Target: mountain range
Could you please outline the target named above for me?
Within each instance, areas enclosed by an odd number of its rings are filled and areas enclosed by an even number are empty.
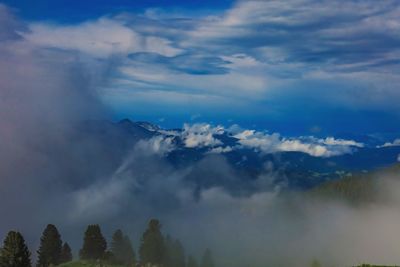
[[[75,160],[79,164],[87,164],[96,166],[98,175],[112,174],[119,165],[135,146],[146,144],[145,149],[161,158],[170,165],[178,169],[189,168],[187,179],[191,182],[197,183],[201,187],[215,186],[232,187],[238,186],[238,180],[241,187],[248,185],[255,186],[253,182],[263,176],[267,175],[272,186],[278,185],[282,187],[301,190],[311,188],[321,183],[358,173],[368,172],[395,164],[400,158],[400,146],[395,142],[382,142],[378,146],[379,140],[370,137],[360,140],[336,139],[332,137],[321,138],[311,137],[286,138],[277,134],[241,129],[237,126],[227,128],[205,124],[186,125],[181,129],[164,129],[148,122],[136,122],[126,119],[117,122],[101,121],[88,121],[81,123],[74,127],[70,136],[72,145],[77,147],[71,150],[81,152],[70,155],[70,160]],[[233,181],[222,177],[226,177],[226,167],[237,179]],[[201,180],[198,174],[191,176],[191,171],[202,171]],[[214,162],[223,162],[224,169]]]

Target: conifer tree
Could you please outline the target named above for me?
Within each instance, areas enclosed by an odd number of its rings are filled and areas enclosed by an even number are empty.
[[[164,244],[165,248],[164,258],[163,262],[166,267],[170,267],[173,266],[173,241],[171,237],[167,234],[165,238]]]
[[[135,262],[135,254],[133,249],[132,244],[128,236],[125,236],[121,230],[118,230],[113,234],[111,246],[111,251],[114,256],[115,262],[119,264],[123,264],[129,266],[133,266]]]
[[[3,247],[0,251],[0,267],[31,267],[30,253],[25,243],[23,236],[19,232],[11,231],[7,235],[3,243]]]
[[[61,253],[60,263],[64,263],[72,261],[73,258],[71,249],[68,243],[66,241],[63,245]]]
[[[84,236],[83,246],[81,250],[80,251],[80,258],[83,259],[95,260],[103,258],[105,254],[107,247],[107,243],[101,232],[100,226],[98,225],[89,225],[86,230]]]
[[[49,224],[44,231],[41,238],[40,245],[38,252],[38,260],[36,266],[39,267],[47,267],[51,265],[57,265],[60,263],[61,257],[62,244],[61,237],[57,229],[53,224]]]
[[[169,250],[170,256],[169,254],[170,263],[169,267],[185,267],[185,255],[183,247],[181,243],[177,238],[171,245],[172,245],[171,249],[169,249]]]
[[[115,258],[116,263],[121,264],[123,263],[124,253],[124,237],[122,232],[119,228],[113,235],[112,238],[111,247],[111,251],[113,255]]]
[[[135,253],[133,248],[132,243],[128,236],[124,236],[124,264],[128,266],[135,266],[136,260]]]
[[[188,259],[187,263],[187,267],[199,267],[199,266],[196,260],[193,256],[189,256]]]
[[[202,258],[200,267],[213,267],[215,266],[214,263],[213,257],[211,251],[208,249],[206,249]]]
[[[165,247],[164,238],[161,232],[161,225],[159,221],[155,219],[153,219],[149,222],[147,230],[143,234],[139,251],[141,262],[144,264],[148,263],[161,265],[165,259]]]

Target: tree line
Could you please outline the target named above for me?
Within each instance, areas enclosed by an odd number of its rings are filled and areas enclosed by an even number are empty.
[[[193,255],[186,257],[185,250],[182,244],[178,239],[174,239],[169,236],[164,237],[161,231],[161,223],[156,219],[150,220],[146,229],[141,238],[138,253],[139,259],[136,258],[136,254],[130,239],[119,229],[114,232],[109,248],[106,240],[102,234],[100,226],[96,224],[88,226],[84,234],[82,247],[79,251],[79,259],[88,261],[103,262],[130,267],[135,266],[183,267],[215,267],[213,258],[210,250],[206,249],[201,259],[200,264]],[[72,251],[68,243],[62,241],[61,236],[56,226],[49,224],[44,230],[40,240],[40,245],[37,251],[37,258],[36,267],[50,267],[73,261]],[[21,233],[16,231],[10,231],[4,239],[3,245],[0,249],[0,267],[32,267],[31,254]]]

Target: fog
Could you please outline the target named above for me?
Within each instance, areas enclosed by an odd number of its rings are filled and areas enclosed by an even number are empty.
[[[17,32],[25,30],[24,22],[19,20],[5,6],[0,6],[0,16],[5,26],[0,28],[0,186],[0,237],[4,237],[8,230],[17,229],[23,233],[32,251],[37,249],[41,232],[48,223],[56,224],[64,240],[70,242],[75,253],[79,250],[86,224],[99,223],[108,238],[116,228],[122,228],[137,244],[149,218],[158,217],[163,225],[163,231],[181,239],[188,252],[197,256],[207,247],[212,249],[218,266],[308,266],[313,259],[317,259],[325,266],[347,266],[363,262],[391,264],[400,262],[400,209],[400,186],[397,181],[398,177],[390,177],[379,185],[380,195],[386,195],[385,200],[356,206],[340,201],[313,199],[302,193],[288,194],[270,183],[280,174],[268,170],[254,181],[249,181],[257,190],[243,194],[233,193],[232,188],[216,186],[200,187],[192,181],[201,181],[211,170],[217,170],[211,178],[220,179],[233,186],[240,178],[240,174],[235,172],[221,155],[211,155],[191,166],[179,168],[170,165],[163,156],[166,150],[152,151],[152,139],[131,143],[123,156],[113,152],[113,146],[106,151],[86,133],[82,133],[72,126],[88,120],[110,120],[110,112],[99,99],[97,90],[109,82],[108,75],[118,63],[118,57],[97,61],[72,52],[44,49],[27,42]]]

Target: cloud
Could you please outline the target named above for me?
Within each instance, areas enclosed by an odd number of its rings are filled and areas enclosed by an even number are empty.
[[[192,33],[193,39],[196,43],[210,42],[214,45],[229,46],[239,52],[243,52],[249,49],[272,49],[280,49],[283,63],[292,61],[304,63],[311,66],[315,63],[327,63],[331,62],[338,65],[363,62],[378,59],[378,55],[384,56],[393,51],[393,46],[398,39],[397,30],[399,25],[395,19],[400,9],[396,1],[388,1],[381,5],[376,5],[375,1],[349,1],[345,3],[338,1],[319,1],[309,0],[305,1],[293,0],[286,1],[238,1],[236,5],[222,15],[204,20]],[[301,39],[302,42],[291,43],[292,38]],[[376,40],[375,35],[379,35],[384,39]],[[361,46],[363,51],[355,50]],[[377,40],[381,44],[376,46]]]
[[[167,56],[173,56],[179,54],[180,50],[172,46],[169,40],[156,36],[144,36],[122,22],[114,19],[105,18],[101,18],[95,21],[91,21],[71,26],[40,23],[30,24],[29,29],[30,31],[23,34],[24,38],[31,43],[41,47],[62,49],[78,51],[95,57],[102,58],[118,55],[127,55],[131,53],[140,52],[152,52]]]
[[[319,157],[329,157],[352,153],[355,147],[361,147],[365,146],[361,143],[351,140],[336,139],[332,137],[329,137],[325,139],[317,139],[313,137],[304,137],[300,139],[289,139],[281,137],[278,133],[268,134],[261,132],[257,132],[254,130],[243,130],[241,131],[234,127],[234,133],[233,137],[237,138],[239,143],[244,147],[253,148],[265,153],[273,153],[283,151],[294,151],[306,153],[312,156]]]
[[[86,61],[86,57],[96,60],[114,58],[114,70],[108,74],[113,78],[99,90],[105,102],[116,110],[127,112],[139,112],[143,106],[159,106],[164,110],[171,104],[183,109],[191,107],[194,113],[220,109],[227,110],[234,115],[237,105],[244,112],[255,112],[270,116],[290,112],[285,107],[290,106],[291,99],[295,98],[305,106],[326,109],[330,107],[374,109],[381,109],[399,113],[398,106],[393,99],[400,97],[396,86],[399,81],[398,67],[400,55],[397,17],[400,12],[398,2],[390,0],[376,5],[376,1],[339,1],[287,0],[283,1],[237,1],[231,8],[210,15],[200,14],[193,16],[177,12],[167,14],[162,10],[148,10],[141,13],[123,13],[105,16],[74,24],[61,24],[46,22],[32,22],[25,25],[28,30],[24,30],[18,26],[18,31],[8,32],[7,36],[22,38],[39,48],[77,52],[81,60]],[[4,30],[15,26],[2,23]],[[7,23],[20,23],[15,20],[7,19]]]
[[[186,148],[210,148],[206,153],[225,153],[244,148],[251,148],[263,154],[271,154],[279,152],[302,152],[317,157],[329,157],[352,153],[358,148],[363,148],[365,144],[353,140],[337,139],[333,137],[328,137],[324,139],[319,139],[312,136],[295,138],[286,138],[277,133],[270,134],[247,129],[242,129],[237,124],[225,129],[223,126],[215,126],[205,123],[197,123],[193,124],[184,124],[183,131],[172,131],[160,129],[158,132],[165,136],[168,140],[172,137],[176,137],[180,139]],[[222,138],[232,138],[236,141],[233,145],[222,142]],[[170,151],[179,148],[171,146]],[[156,137],[162,140],[162,137]]]
[[[138,142],[137,146],[139,146],[141,150],[142,149],[143,153],[151,153],[163,156],[176,149],[176,145],[174,143],[174,138],[172,137],[166,137],[161,135],[159,136],[155,136],[148,140],[142,140]]]
[[[349,146],[360,147],[360,148],[364,147],[364,144],[362,143],[351,140],[337,139],[336,139],[333,137],[328,137],[319,141],[323,143],[323,144],[330,145],[336,145]]]
[[[194,125],[185,124],[183,130],[181,137],[186,147],[190,148],[213,147],[217,146],[223,143],[215,137],[224,133],[224,128],[221,126],[213,127],[208,124],[192,124]]]
[[[377,147],[389,147],[396,146],[400,146],[400,139],[396,139],[392,142],[387,142],[380,146]]]
[[[215,147],[211,149],[208,153],[217,153],[215,154],[225,153],[233,151],[233,148],[229,146],[224,146],[226,147]]]

